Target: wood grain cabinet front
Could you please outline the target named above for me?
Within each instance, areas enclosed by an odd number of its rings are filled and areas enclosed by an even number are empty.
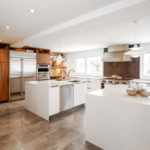
[[[48,54],[37,53],[37,64],[45,64],[49,65],[50,63],[50,55]]]
[[[4,49],[0,48],[0,63],[5,62],[9,62],[9,51],[10,50],[6,49],[2,48]]]
[[[9,63],[7,62],[3,63],[0,63],[0,101],[7,101],[9,98]]]
[[[4,47],[6,48],[0,48],[0,102],[3,101],[7,101],[9,98],[9,51],[8,47]]]

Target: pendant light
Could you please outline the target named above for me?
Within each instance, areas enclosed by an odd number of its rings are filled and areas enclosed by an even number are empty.
[[[135,43],[131,49],[130,47],[130,51],[126,52],[125,55],[129,55],[134,58],[138,58],[139,57],[145,53],[145,50],[144,52],[142,47],[139,47],[141,46],[137,44],[137,26],[138,20],[134,20],[133,23],[135,26]]]
[[[65,60],[60,54],[53,60],[55,60],[59,62],[59,63]]]

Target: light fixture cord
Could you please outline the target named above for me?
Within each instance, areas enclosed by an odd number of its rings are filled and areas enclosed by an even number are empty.
[[[134,28],[135,32],[134,30],[135,34],[135,46],[137,43],[137,20],[133,21],[134,25]]]

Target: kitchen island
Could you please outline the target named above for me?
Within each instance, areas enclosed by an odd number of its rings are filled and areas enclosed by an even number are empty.
[[[86,140],[91,143],[105,150],[149,150],[150,148],[150,98],[148,98],[137,96],[136,97],[128,96],[126,92],[127,85],[107,85],[106,88],[91,92],[87,94],[86,109]]]
[[[53,116],[62,112],[73,108],[83,104],[85,103],[87,90],[87,84],[84,80],[76,81],[72,80],[60,81],[52,80],[49,80],[45,81],[38,81],[26,82],[25,89],[25,108],[35,114],[47,120],[49,120],[49,116]]]

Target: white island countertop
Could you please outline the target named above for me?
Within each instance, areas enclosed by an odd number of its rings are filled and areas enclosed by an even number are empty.
[[[150,129],[149,131],[150,125],[150,98],[143,97],[137,96],[128,96],[126,92],[127,85],[106,85],[106,88],[91,92],[87,94],[86,109],[86,140],[98,146],[105,150],[150,150]]]
[[[47,80],[43,81],[34,81],[26,82],[26,84],[30,84],[38,86],[42,85],[51,86],[58,86],[67,85],[74,84],[77,82],[69,82],[74,80],[71,80],[59,81],[55,80]],[[86,82],[86,80],[79,80],[80,83]]]
[[[126,90],[128,86],[129,85],[122,85],[118,84],[120,85],[106,85],[105,89],[101,89],[87,93],[90,95],[92,95],[101,97],[110,98],[105,100],[112,100],[114,99],[122,101],[125,100],[123,101],[127,101],[135,103],[139,103],[143,104],[150,105],[150,97],[133,96],[128,96],[127,92],[126,91]]]

